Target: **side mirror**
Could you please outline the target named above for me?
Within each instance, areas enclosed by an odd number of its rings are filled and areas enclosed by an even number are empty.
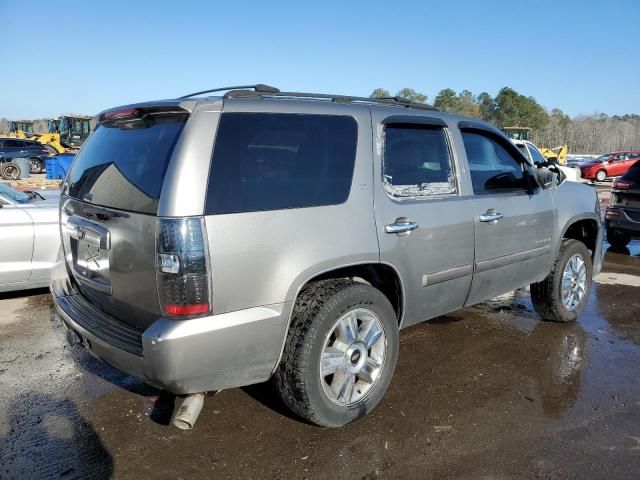
[[[609,159],[607,163],[610,164],[611,164],[615,161],[613,159]]]
[[[556,178],[556,168],[552,167],[550,169],[548,165],[538,165],[533,174],[531,175],[532,181],[544,189],[552,188],[555,184]]]

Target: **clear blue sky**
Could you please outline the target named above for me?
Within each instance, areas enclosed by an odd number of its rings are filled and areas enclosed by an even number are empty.
[[[55,116],[65,113],[96,113],[104,108],[131,102],[170,97],[217,86],[261,82],[292,90],[367,95],[376,87],[384,87],[394,92],[406,85],[427,94],[431,102],[441,88],[496,94],[502,86],[509,86],[549,107],[558,107],[571,115],[599,112],[611,114],[640,113],[640,0],[580,0],[495,1],[491,0],[352,2],[348,1],[236,2],[179,1],[161,2],[64,0],[59,2],[0,0],[2,35],[0,43],[0,116],[13,119]]]

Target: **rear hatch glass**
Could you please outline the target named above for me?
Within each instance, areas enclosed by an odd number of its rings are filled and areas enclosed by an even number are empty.
[[[116,318],[142,331],[161,315],[157,287],[155,250],[158,206],[165,174],[173,152],[187,118],[187,112],[165,112],[129,109],[128,114],[100,124],[89,138],[74,161],[65,183],[61,221],[62,240],[68,264],[84,298]]]
[[[67,180],[66,193],[71,197],[91,204],[125,210],[151,214],[156,214],[165,173],[173,150],[183,128],[186,117],[185,114],[161,114],[152,116],[145,122],[141,119],[138,123],[128,122],[112,122],[99,125],[87,141],[74,161]]]

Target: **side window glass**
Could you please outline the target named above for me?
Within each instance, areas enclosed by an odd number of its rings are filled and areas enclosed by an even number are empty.
[[[385,188],[390,195],[401,197],[445,195],[457,193],[457,189],[447,137],[443,128],[426,125],[404,124],[387,124],[385,130],[383,164],[383,180]]]
[[[544,163],[546,162],[546,158],[540,153],[538,149],[533,146],[533,145],[529,144],[528,147],[530,151],[532,159],[534,163],[535,164],[540,163]]]
[[[240,113],[230,112],[222,114],[215,144],[206,203],[206,213],[210,215],[336,205],[346,202],[349,197],[354,170],[358,135],[357,123],[353,117],[315,114],[257,113]]]
[[[526,189],[523,168],[519,161],[499,143],[488,135],[469,131],[463,131],[462,136],[469,165],[474,193],[479,194],[487,193],[506,192],[517,190]]]

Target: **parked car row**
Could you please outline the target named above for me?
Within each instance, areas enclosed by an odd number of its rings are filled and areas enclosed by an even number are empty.
[[[589,162],[580,165],[580,169],[582,178],[602,182],[609,178],[620,176],[625,174],[640,158],[640,151],[629,151],[627,152],[619,152],[604,154]]]
[[[54,152],[50,151],[46,146],[36,141],[13,138],[0,138],[0,163],[11,161],[17,158],[28,158],[31,162],[31,173],[43,173],[45,170],[45,164],[46,158],[51,156]]]

